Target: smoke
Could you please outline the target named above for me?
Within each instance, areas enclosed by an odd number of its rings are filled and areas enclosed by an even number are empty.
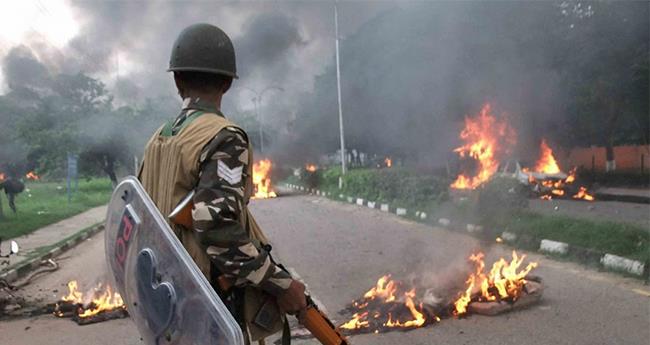
[[[49,83],[50,79],[50,73],[47,67],[40,62],[31,49],[23,45],[12,48],[4,59],[3,70],[6,81],[10,88],[34,87]]]
[[[507,114],[518,130],[522,152],[537,146],[540,133],[561,137],[568,97],[561,70],[561,54],[571,48],[558,43],[556,38],[568,35],[584,16],[571,23],[565,17],[566,7],[550,2],[358,2],[338,2],[341,45],[342,103],[347,146],[367,152],[401,157],[424,166],[440,165],[458,143],[457,135],[463,116],[475,114],[485,102],[490,102],[497,114]],[[172,79],[165,71],[173,41],[184,27],[201,21],[216,24],[232,37],[236,51],[240,76],[224,99],[223,111],[231,117],[254,112],[252,88],[258,93],[272,86],[280,87],[265,92],[259,107],[264,127],[278,135],[268,140],[274,155],[299,162],[314,161],[318,155],[338,149],[338,126],[334,50],[333,2],[117,2],[71,1],[70,5],[81,26],[78,34],[64,48],[55,48],[35,35],[20,47],[1,47],[7,53],[3,67],[6,83],[17,86],[47,82],[48,73],[87,73],[104,81],[114,96],[117,105],[142,105],[148,99],[179,100]]]

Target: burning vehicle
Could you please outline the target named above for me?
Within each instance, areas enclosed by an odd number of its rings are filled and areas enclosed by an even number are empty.
[[[586,186],[575,186],[577,169],[573,168],[568,174],[562,171],[546,139],[542,138],[540,145],[540,155],[533,168],[524,167],[519,161],[508,159],[517,143],[517,133],[506,120],[507,116],[495,117],[491,112],[491,104],[485,104],[476,117],[465,117],[465,125],[458,137],[463,141],[463,145],[453,150],[465,166],[471,165],[471,169],[466,169],[458,175],[450,187],[459,190],[473,190],[481,186],[497,175],[515,178],[524,185],[531,187],[531,191],[542,199],[547,200],[560,197],[590,201],[595,199],[588,191]],[[474,174],[467,174],[467,170],[473,170]],[[514,165],[514,171],[508,170]]]

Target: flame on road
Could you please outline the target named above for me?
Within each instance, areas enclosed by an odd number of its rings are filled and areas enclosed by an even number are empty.
[[[272,162],[268,158],[263,160],[259,161],[253,165],[253,183],[255,187],[255,193],[253,198],[260,199],[273,198],[277,196],[272,187],[271,181],[270,174],[272,167]]]
[[[510,148],[516,141],[516,134],[506,121],[500,121],[490,114],[491,108],[489,104],[485,104],[476,118],[465,117],[465,128],[460,132],[460,139],[464,140],[464,145],[453,150],[463,158],[469,157],[475,159],[478,165],[477,171],[472,177],[461,173],[451,185],[452,188],[461,189],[474,189],[489,180],[497,171],[499,164],[499,158],[503,153],[508,152]]]
[[[516,301],[520,296],[526,283],[525,277],[529,274],[532,269],[536,268],[538,264],[534,262],[529,263],[525,268],[521,269],[523,263],[526,255],[519,256],[515,251],[512,251],[512,261],[507,261],[503,258],[501,258],[493,264],[488,274],[484,272],[485,267],[484,254],[480,252],[470,256],[469,259],[475,266],[475,272],[470,275],[466,282],[466,288],[460,295],[454,303],[455,310],[454,311],[455,315],[459,316],[468,312],[467,308],[470,302],[474,300],[481,301],[490,301],[505,300]],[[479,288],[480,294],[476,298],[475,291]]]
[[[365,293],[362,299],[353,301],[353,307],[359,311],[354,313],[351,320],[340,326],[340,328],[349,330],[369,328],[375,326],[390,328],[413,328],[423,326],[427,320],[423,311],[421,303],[416,303],[416,290],[413,288],[407,291],[402,291],[400,283],[392,280],[390,275],[385,275],[378,280],[375,286]]]
[[[444,309],[437,309],[432,306],[426,306],[417,300],[416,288],[405,289],[402,283],[392,279],[390,275],[385,275],[378,279],[376,285],[365,293],[361,299],[353,301],[350,307],[353,314],[351,319],[339,327],[343,329],[377,333],[385,329],[395,328],[410,329],[441,321],[441,317],[460,316],[468,313],[470,304],[476,302],[503,301],[514,302],[522,295],[526,282],[525,278],[538,265],[534,261],[523,267],[525,255],[520,256],[513,250],[511,261],[501,258],[494,262],[489,271],[485,272],[484,254],[480,252],[470,255],[469,260],[474,266],[473,272],[469,274],[461,291],[456,294],[454,298],[444,304]],[[436,316],[434,310],[438,310],[440,314]]]
[[[122,309],[126,308],[122,299],[119,293],[113,291],[111,286],[100,283],[89,293],[84,293],[80,291],[76,280],[72,280],[67,284],[68,288],[68,295],[61,298],[61,301],[67,302],[72,304],[76,304],[81,306],[77,312],[79,318],[87,318],[98,314],[104,311],[109,311],[121,308]],[[55,311],[56,316],[62,316],[61,311]]]

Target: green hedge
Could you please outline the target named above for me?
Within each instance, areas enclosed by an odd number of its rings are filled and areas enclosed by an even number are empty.
[[[414,172],[399,168],[381,169],[354,169],[347,172],[343,177],[343,190],[338,190],[338,183],[340,175],[340,168],[330,168],[320,173],[320,188],[330,191],[336,194],[344,194],[349,196],[360,197],[371,201],[386,202],[406,207],[417,206],[426,208],[427,205],[434,205],[448,198],[448,188],[450,180],[436,176],[418,174]]]

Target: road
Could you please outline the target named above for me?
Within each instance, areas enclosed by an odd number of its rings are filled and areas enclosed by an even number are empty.
[[[467,256],[479,245],[472,237],[411,222],[390,214],[310,196],[285,196],[278,199],[254,201],[253,212],[274,243],[274,251],[287,265],[296,269],[308,284],[314,295],[326,305],[330,314],[338,321],[345,321],[336,313],[373,286],[379,276],[390,273],[395,277],[418,277],[434,286],[442,286],[464,276],[459,273]],[[447,319],[435,325],[407,332],[360,335],[351,338],[354,345],[373,344],[383,345],[394,344],[609,344],[648,344],[650,334],[650,289],[634,279],[583,268],[577,264],[555,261],[530,252],[529,259],[540,262],[536,274],[543,277],[546,287],[542,302],[531,308],[495,317],[473,315],[463,319]],[[112,321],[81,327],[68,320],[46,315],[35,318],[0,322],[0,344],[24,345],[39,344],[141,344],[137,331],[129,319]],[[68,280],[77,279],[86,284],[101,280],[105,269],[102,234],[64,254],[59,271],[39,279],[21,291],[23,295],[52,301],[62,294]],[[496,245],[489,248],[481,248],[492,258],[508,254],[510,249]],[[316,344],[312,339],[295,343]]]

